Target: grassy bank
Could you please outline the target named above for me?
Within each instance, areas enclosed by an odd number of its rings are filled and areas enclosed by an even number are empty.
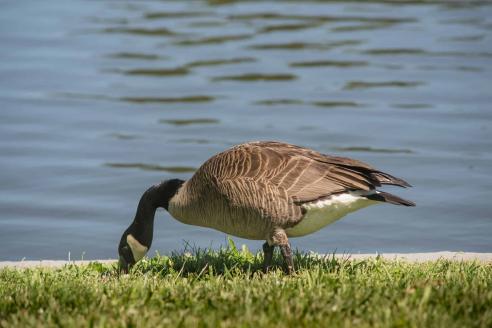
[[[473,262],[459,262],[443,261],[415,264],[378,259],[364,260],[317,259],[303,254],[296,254],[298,273],[293,276],[285,276],[279,268],[265,275],[260,272],[262,257],[244,249],[239,251],[233,246],[217,251],[184,252],[145,260],[129,275],[118,277],[112,267],[96,263],[85,266],[67,266],[61,269],[0,269],[0,327],[23,326],[150,326],[210,326],[243,327],[274,326],[309,327],[313,325],[334,326],[492,327],[492,265]],[[276,255],[275,262],[280,265],[280,257]]]

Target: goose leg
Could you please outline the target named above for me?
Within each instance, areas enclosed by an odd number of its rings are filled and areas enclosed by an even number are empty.
[[[266,273],[271,265],[274,249],[275,246],[274,245],[270,246],[267,241],[263,245],[264,257],[263,268],[263,272]]]
[[[269,244],[276,245],[280,246],[281,253],[285,262],[286,270],[287,274],[291,275],[294,271],[294,266],[293,262],[292,253],[289,242],[288,237],[284,229],[280,228],[275,228],[272,232],[268,240]]]
[[[288,243],[279,246],[284,260],[286,265],[286,271],[289,275],[293,273],[294,271],[294,266],[293,261],[291,248],[289,244]]]

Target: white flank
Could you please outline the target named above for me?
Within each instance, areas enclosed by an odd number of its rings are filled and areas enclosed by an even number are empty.
[[[149,249],[145,246],[141,244],[130,234],[128,234],[127,237],[127,242],[132,252],[135,262],[137,262],[144,257],[148,250]]]
[[[368,206],[378,203],[378,202],[370,200],[362,196],[376,193],[378,192],[373,190],[371,191],[355,191],[334,195],[329,198],[305,204],[302,206],[306,211],[301,221],[293,227],[285,230],[289,237],[297,237],[306,235],[315,232],[345,216],[347,214]]]

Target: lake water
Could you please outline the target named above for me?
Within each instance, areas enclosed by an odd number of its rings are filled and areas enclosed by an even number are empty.
[[[418,203],[416,208],[382,205],[364,209],[312,235],[291,240],[293,248],[325,252],[419,252],[442,250],[492,252],[492,5],[347,3],[333,2],[242,2],[220,5],[204,2],[114,1],[11,1],[0,2],[0,260],[42,259],[78,259],[115,258],[118,239],[133,217],[140,194],[152,184],[171,177],[188,178],[204,160],[232,145],[252,140],[282,140],[332,154],[357,158],[410,182],[415,188],[388,190]],[[182,249],[186,242],[201,247],[225,245],[226,236],[217,231],[180,224],[162,210],[157,215],[152,254]],[[263,242],[234,239],[256,251]]]

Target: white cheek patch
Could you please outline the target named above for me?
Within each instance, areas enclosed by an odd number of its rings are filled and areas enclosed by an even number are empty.
[[[132,252],[132,253],[136,263],[137,262],[144,257],[148,250],[149,249],[145,246],[141,244],[130,234],[128,234],[127,237],[127,242]]]

